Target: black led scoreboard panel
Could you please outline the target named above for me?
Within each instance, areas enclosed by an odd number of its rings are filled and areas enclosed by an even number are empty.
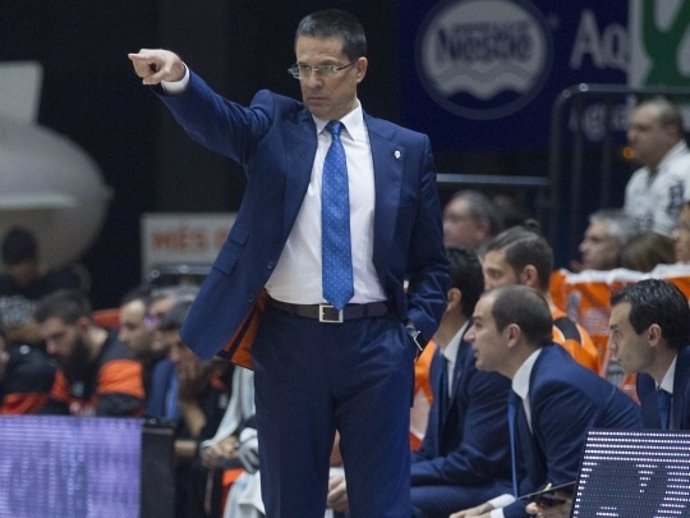
[[[573,518],[642,518],[690,517],[690,432],[593,430],[589,432],[584,450],[571,514]]]

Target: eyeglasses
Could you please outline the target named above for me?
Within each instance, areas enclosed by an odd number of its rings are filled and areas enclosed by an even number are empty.
[[[356,60],[344,65],[330,64],[321,65],[314,67],[304,64],[296,64],[290,67],[287,71],[294,79],[307,78],[313,73],[322,78],[327,77],[332,77],[337,73],[350,67],[358,61]]]

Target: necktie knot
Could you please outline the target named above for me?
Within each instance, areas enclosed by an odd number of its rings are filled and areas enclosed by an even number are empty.
[[[331,121],[327,124],[326,128],[332,136],[333,138],[337,138],[339,137],[343,127],[343,124],[339,121]]]

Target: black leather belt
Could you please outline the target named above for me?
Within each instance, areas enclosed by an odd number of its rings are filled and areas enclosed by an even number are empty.
[[[376,302],[364,304],[349,304],[339,311],[333,306],[329,304],[315,304],[307,305],[287,303],[270,298],[267,299],[267,304],[273,307],[294,315],[306,318],[317,320],[324,323],[341,323],[348,320],[372,317],[379,317],[388,313],[389,309],[387,303],[383,302]]]

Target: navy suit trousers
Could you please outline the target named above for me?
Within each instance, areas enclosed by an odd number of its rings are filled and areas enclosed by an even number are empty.
[[[290,315],[278,309],[267,307],[253,348],[262,491],[268,517],[275,518],[322,518],[325,508],[330,454],[336,428],[340,434],[340,446],[346,474],[351,518],[398,518],[410,516],[410,494],[409,411],[412,393],[414,348],[399,318],[392,316],[352,320],[341,324],[329,324]]]

